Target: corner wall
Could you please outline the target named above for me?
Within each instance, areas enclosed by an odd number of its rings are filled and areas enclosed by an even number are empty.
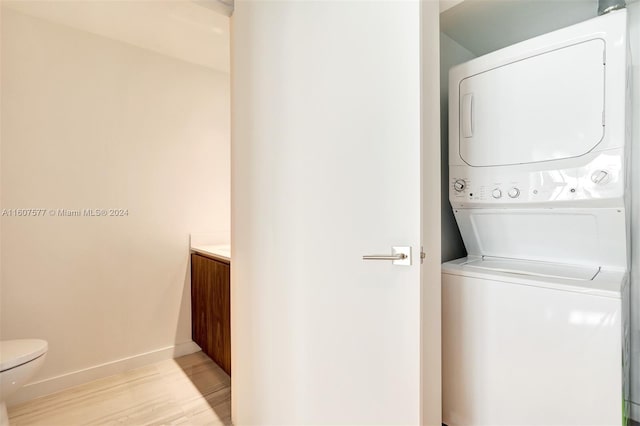
[[[448,101],[449,69],[456,65],[474,59],[475,55],[445,34],[440,32],[440,62],[441,124],[441,206],[442,212],[441,216],[442,236],[442,262],[465,257],[467,253],[449,201],[449,176],[448,155],[449,151],[448,115]]]
[[[229,75],[126,44],[37,18],[2,7],[1,201],[3,209],[45,209],[45,215],[32,217],[2,216],[1,246],[0,338],[44,338],[50,343],[46,361],[33,384],[16,396],[17,401],[162,358],[198,349],[191,341],[190,308],[189,236],[190,232],[229,231]],[[58,209],[126,209],[125,216],[94,217],[62,215]]]

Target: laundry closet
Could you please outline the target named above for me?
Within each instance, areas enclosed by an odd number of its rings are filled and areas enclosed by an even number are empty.
[[[620,424],[628,418],[640,420],[640,365],[634,365],[640,343],[638,312],[638,255],[633,252],[633,244],[638,238],[637,208],[638,188],[632,185],[640,176],[632,166],[638,157],[638,118],[630,113],[638,101],[637,80],[639,3],[630,2],[628,7],[598,16],[598,1],[556,2],[483,2],[466,1],[441,4],[441,47],[443,332],[443,424],[512,424],[515,418],[524,424]]]

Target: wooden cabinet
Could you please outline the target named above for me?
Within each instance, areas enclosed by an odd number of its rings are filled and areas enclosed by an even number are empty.
[[[203,351],[225,371],[231,375],[231,346],[230,323],[230,264],[212,259],[192,252],[191,259],[191,294],[192,316],[192,340],[199,345]]]

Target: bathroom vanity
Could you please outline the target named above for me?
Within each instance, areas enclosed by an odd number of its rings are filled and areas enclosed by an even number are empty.
[[[191,260],[191,295],[192,317],[192,339],[202,350],[206,354],[226,372],[231,375],[231,347],[230,324],[230,254],[227,246],[203,246],[201,247],[192,247]]]

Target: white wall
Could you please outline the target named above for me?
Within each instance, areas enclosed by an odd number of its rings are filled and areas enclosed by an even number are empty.
[[[168,56],[228,73],[230,61],[229,46],[229,10],[217,0],[174,0],[152,1],[127,0],[77,1],[52,0],[2,0],[2,5],[26,14],[115,40]]]
[[[441,31],[440,36],[440,101],[441,109],[440,113],[441,121],[441,180],[442,184],[441,191],[441,202],[442,212],[441,216],[442,236],[442,262],[466,256],[466,252],[449,200],[449,186],[450,188],[448,157],[448,100],[449,68],[472,59],[476,56]]]
[[[128,217],[24,217],[2,217],[1,256],[1,339],[40,337],[50,342],[46,363],[35,381],[43,381],[30,393],[55,389],[58,384],[67,384],[134,365],[136,359],[147,360],[170,355],[174,345],[191,342],[190,313],[189,232],[229,230],[229,75],[116,41],[2,8],[1,208],[39,208],[50,209],[117,208],[128,209]],[[111,366],[98,366],[134,356]]]
[[[632,256],[631,308],[632,328],[631,389],[632,408],[631,412],[633,420],[640,421],[640,2],[636,1],[628,4],[630,29],[631,52],[633,65],[632,124],[633,131],[632,144]]]

